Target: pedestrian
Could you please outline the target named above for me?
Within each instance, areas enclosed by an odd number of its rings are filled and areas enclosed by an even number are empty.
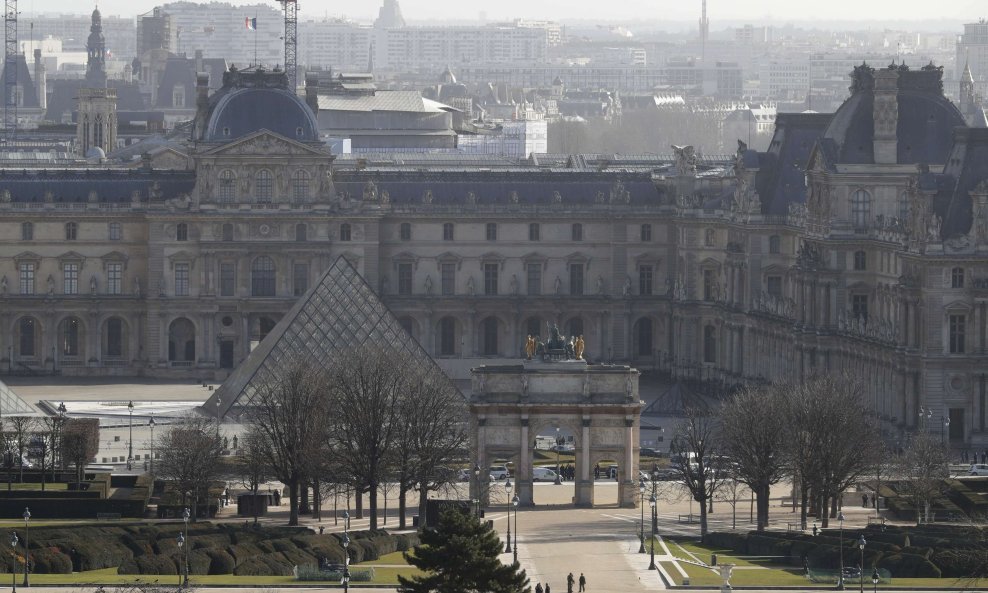
[[[862,507],[867,507],[868,505],[868,498],[867,494],[863,494],[862,497]]]
[[[550,586],[548,582],[545,585],[544,589],[544,593],[550,593]]]
[[[812,532],[814,537],[816,537],[818,532],[818,529],[816,524],[815,522],[813,523]]]
[[[324,531],[324,526],[320,525],[319,528],[319,534],[322,535],[323,535]]]
[[[594,480],[598,480],[600,476],[600,468],[599,463],[596,463],[594,469]]]
[[[566,580],[567,582],[567,593],[573,593],[573,589],[575,581],[574,575],[571,571],[567,576]]]
[[[543,593],[543,589],[541,583],[537,583],[536,587],[535,588],[535,593]]]
[[[579,593],[583,593],[586,589],[586,579],[583,573],[582,572],[579,578]]]

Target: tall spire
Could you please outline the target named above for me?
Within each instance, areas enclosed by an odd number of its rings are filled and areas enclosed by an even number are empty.
[[[86,84],[91,88],[106,87],[107,78],[105,69],[106,53],[106,44],[102,29],[101,15],[97,6],[92,13],[92,22],[87,43],[88,57],[87,61]]]

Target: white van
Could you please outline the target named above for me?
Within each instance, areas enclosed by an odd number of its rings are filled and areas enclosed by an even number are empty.
[[[557,475],[555,471],[546,467],[537,466],[533,468],[533,482],[555,482]]]

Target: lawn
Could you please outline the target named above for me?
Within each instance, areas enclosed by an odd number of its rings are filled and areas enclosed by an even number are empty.
[[[119,575],[114,567],[106,569],[67,574],[31,574],[31,582],[35,585],[53,585],[118,584],[156,583],[177,585],[180,577],[176,575]],[[287,585],[300,583],[290,576],[245,576],[223,575],[190,575],[190,585],[229,585],[238,586],[261,585]],[[397,575],[410,576],[422,574],[415,568],[374,567],[375,577],[370,584],[390,585],[397,584]],[[339,581],[305,581],[304,585],[317,584],[339,584]],[[373,567],[375,563],[362,563],[360,567]]]

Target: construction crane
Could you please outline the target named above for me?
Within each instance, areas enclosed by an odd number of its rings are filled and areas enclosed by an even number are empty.
[[[4,15],[5,27],[5,42],[3,90],[4,96],[4,124],[5,140],[9,142],[13,139],[16,133],[17,115],[17,55],[18,51],[17,24],[18,15],[17,6],[17,0],[5,0],[5,11]]]
[[[285,12],[284,23],[285,27],[284,38],[285,47],[284,52],[284,68],[289,80],[289,87],[294,93],[297,88],[297,23],[298,5],[297,0],[279,0],[283,5]]]

